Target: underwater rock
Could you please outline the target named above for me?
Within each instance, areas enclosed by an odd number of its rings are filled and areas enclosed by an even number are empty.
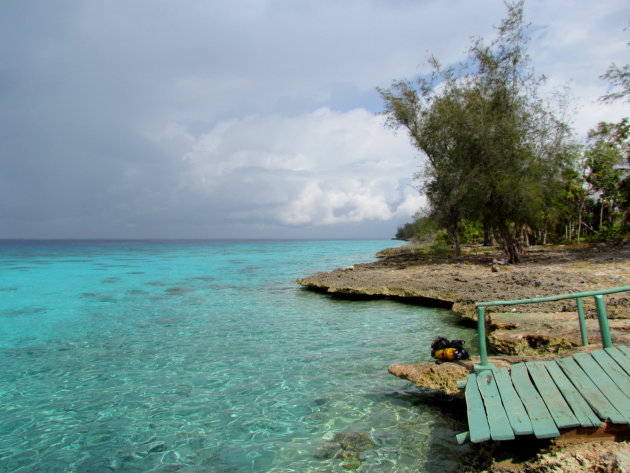
[[[151,453],[163,452],[163,451],[167,450],[167,445],[164,443],[160,442],[156,442],[149,447],[148,452]]]
[[[340,443],[342,450],[357,451],[363,451],[372,449],[377,446],[368,433],[362,432],[349,432],[347,433],[336,433],[332,440]]]
[[[341,446],[339,442],[327,441],[319,446],[316,450],[314,454],[314,458],[322,460],[326,459],[335,458],[341,451]]]
[[[190,292],[194,292],[194,289],[189,287],[171,287],[165,290],[168,295],[175,296],[180,296]]]
[[[329,440],[319,446],[314,454],[315,459],[337,459],[342,460],[342,467],[347,470],[353,471],[358,469],[362,463],[360,452],[373,449],[377,446],[368,433],[364,432],[349,432],[345,433],[339,432],[334,435],[333,440]]]
[[[342,467],[347,470],[352,471],[356,470],[360,467],[362,463],[362,459],[360,457],[359,453],[355,451],[343,451],[341,457],[343,460]]]

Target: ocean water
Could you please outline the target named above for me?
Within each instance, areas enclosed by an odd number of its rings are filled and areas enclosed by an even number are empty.
[[[465,429],[460,404],[436,401],[434,396],[386,373],[388,364],[429,360],[431,342],[437,335],[463,339],[474,352],[474,330],[460,327],[450,310],[416,306],[388,300],[348,301],[306,291],[295,284],[296,279],[315,272],[372,260],[378,250],[400,244],[390,241],[0,241],[0,472],[342,472],[358,466],[358,472],[458,472],[458,460],[468,449],[456,445],[454,435]],[[359,455],[334,449],[334,439],[346,434],[366,440]]]

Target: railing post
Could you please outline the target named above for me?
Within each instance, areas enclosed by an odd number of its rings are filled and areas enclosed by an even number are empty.
[[[494,365],[488,362],[488,358],[486,341],[485,320],[485,307],[477,307],[478,323],[478,333],[479,341],[480,359],[481,363],[474,365],[474,371],[477,372],[494,368]]]
[[[608,348],[612,347],[612,344],[610,332],[604,300],[602,295],[595,295],[594,297],[596,306],[600,329],[602,342],[604,348]]]
[[[584,310],[582,300],[581,298],[576,298],[577,310],[579,319],[582,344],[584,346],[588,345],[588,340]]]

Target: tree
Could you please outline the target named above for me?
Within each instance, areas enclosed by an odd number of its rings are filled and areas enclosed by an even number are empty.
[[[607,80],[612,87],[610,92],[601,97],[601,101],[606,102],[610,102],[621,99],[626,99],[626,101],[630,101],[630,65],[626,65],[620,68],[616,64],[612,63],[606,73],[601,76],[601,78]]]
[[[561,186],[557,187],[553,202],[547,205],[548,211],[544,216],[544,234],[543,245],[547,242],[546,237],[548,229],[559,228],[562,235],[562,227],[564,227],[565,241],[572,241],[574,234],[578,243],[580,243],[585,225],[584,219],[587,209],[589,195],[585,185],[586,161],[581,159],[582,151],[581,147],[576,145],[566,151],[573,155],[566,160],[570,165],[565,166],[562,172]]]
[[[628,154],[628,136],[630,132],[630,128],[627,117],[617,124],[600,123],[597,128],[589,133],[589,145],[585,153],[588,170],[586,178],[592,189],[598,195],[600,208],[598,227],[601,231],[605,227],[612,228],[615,222],[615,216],[622,212],[623,216],[622,225],[626,223],[630,200],[628,193],[630,186],[630,178],[627,171],[623,166]],[[604,224],[605,214],[608,221]]]
[[[413,144],[427,156],[424,187],[433,215],[446,228],[458,255],[460,226],[463,219],[480,222],[486,227],[492,227],[499,233],[510,262],[517,263],[522,247],[520,237],[523,227],[536,225],[545,207],[545,196],[560,179],[569,128],[554,116],[550,108],[538,95],[537,91],[542,79],[535,77],[528,65],[528,58],[524,47],[527,41],[523,19],[523,0],[506,3],[508,14],[499,27],[497,39],[487,47],[480,39],[471,46],[468,59],[457,67],[444,69],[434,57],[429,60],[432,71],[431,77],[418,79],[415,84],[409,81],[395,81],[390,89],[378,89],[385,102],[385,112],[390,126],[406,128]]]
[[[416,81],[417,89],[411,81],[395,81],[390,89],[378,89],[386,104],[387,123],[394,128],[401,127],[406,128],[414,146],[423,151],[428,160],[424,176],[425,178],[423,189],[429,201],[431,217],[446,229],[455,249],[455,254],[460,255],[459,228],[462,217],[462,206],[466,197],[464,175],[465,169],[461,167],[462,153],[461,137],[464,132],[461,128],[465,118],[461,95],[451,71],[442,69],[435,57],[430,60],[434,73],[430,79],[422,78]],[[449,93],[442,96],[433,93],[434,87],[439,82],[448,83]]]
[[[626,116],[617,123],[600,122],[597,127],[589,132],[589,145],[585,154],[589,171],[586,179],[594,191],[599,197],[600,208],[599,219],[599,227],[602,231],[604,213],[606,208],[610,227],[614,226],[614,218],[616,213],[622,213],[621,229],[624,229],[630,217],[630,174],[624,164],[630,165],[630,119]],[[630,101],[630,65],[619,67],[613,63],[601,78],[608,81],[611,87],[609,93],[599,98],[603,102],[608,103],[620,100]]]
[[[397,229],[395,237],[400,240],[422,240],[432,236],[437,232],[438,228],[436,228],[435,222],[428,216],[419,211],[414,216],[414,221],[410,223],[405,224]]]

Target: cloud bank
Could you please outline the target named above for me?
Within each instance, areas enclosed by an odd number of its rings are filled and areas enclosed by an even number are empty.
[[[412,176],[424,167],[405,135],[385,128],[378,113],[383,107],[374,87],[426,72],[425,58],[432,52],[446,64],[461,59],[472,37],[492,38],[505,9],[501,0],[437,2],[364,0],[303,2],[266,0],[196,2],[72,0],[3,2],[0,10],[0,237],[132,237],[136,238],[323,237],[389,237],[423,204]],[[610,0],[589,4],[566,0],[554,2],[528,1],[525,14],[533,24],[530,51],[537,71],[549,75],[551,86],[569,84],[575,97],[574,125],[581,134],[601,120],[622,117],[627,104],[602,105],[595,100],[607,90],[599,77],[611,62],[627,63],[627,1]]]
[[[310,113],[292,117],[274,116],[251,116],[219,123],[212,130],[197,137],[187,136],[187,149],[182,155],[185,172],[180,175],[180,186],[210,201],[225,202],[226,218],[269,221],[279,225],[328,225],[373,220],[388,221],[395,217],[408,218],[421,204],[420,196],[410,181],[409,171],[417,165],[415,153],[406,140],[386,129],[382,118],[361,109],[343,113],[321,108]]]

